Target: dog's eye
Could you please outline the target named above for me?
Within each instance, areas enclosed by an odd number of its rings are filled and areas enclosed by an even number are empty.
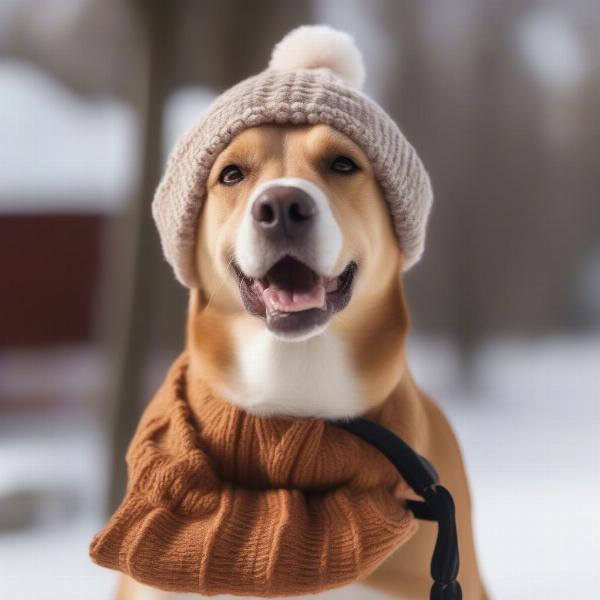
[[[225,167],[219,176],[219,182],[225,185],[234,185],[238,183],[244,179],[244,175],[241,169],[236,165],[231,164]]]
[[[350,158],[343,156],[337,156],[332,162],[330,166],[331,170],[337,173],[346,175],[358,171],[358,167]]]

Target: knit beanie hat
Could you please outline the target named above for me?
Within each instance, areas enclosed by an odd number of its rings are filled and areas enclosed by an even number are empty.
[[[432,192],[429,177],[417,154],[396,125],[381,107],[360,90],[366,76],[361,54],[348,34],[321,25],[299,27],[288,34],[275,46],[268,69],[237,84],[218,97],[186,135],[178,142],[169,159],[166,170],[153,201],[153,214],[160,234],[163,250],[179,281],[190,288],[198,287],[194,258],[196,226],[206,191],[206,182],[211,168],[220,153],[242,130],[265,124],[326,124],[348,136],[366,153],[389,206],[394,226],[407,269],[417,262],[423,252],[426,224],[432,201]]]

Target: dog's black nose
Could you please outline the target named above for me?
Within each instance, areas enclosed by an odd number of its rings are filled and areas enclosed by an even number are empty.
[[[274,240],[301,236],[310,228],[317,212],[316,204],[310,195],[300,188],[289,186],[274,186],[262,192],[254,201],[251,210],[255,225],[269,237]]]

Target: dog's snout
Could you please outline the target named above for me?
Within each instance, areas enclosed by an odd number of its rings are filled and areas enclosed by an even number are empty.
[[[255,200],[251,209],[252,216],[256,227],[272,239],[300,236],[310,229],[317,211],[316,203],[310,195],[302,189],[291,186],[274,186],[263,191]]]

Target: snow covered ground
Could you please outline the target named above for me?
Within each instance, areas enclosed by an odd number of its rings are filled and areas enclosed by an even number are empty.
[[[592,338],[584,340],[545,339],[534,342],[509,341],[491,344],[479,353],[475,383],[468,392],[439,376],[430,389],[449,415],[461,441],[471,480],[475,503],[475,525],[482,568],[494,598],[501,600],[583,598],[600,588],[600,571],[596,563],[600,552],[600,399],[600,339]],[[426,347],[421,347],[414,360],[418,381],[427,382],[429,354]],[[440,357],[432,364],[441,365],[450,363]]]
[[[122,208],[135,183],[138,129],[133,109],[124,102],[108,96],[92,99],[82,98],[37,67],[24,61],[0,59],[0,138],[6,142],[0,146],[0,162],[2,169],[0,180],[0,213],[53,213],[76,212],[110,213]],[[190,127],[214,97],[214,93],[203,87],[195,86],[180,89],[170,97],[165,108],[165,159],[179,136]]]
[[[600,520],[597,510],[600,503],[600,338],[558,339],[531,341],[515,340],[488,344],[478,353],[473,381],[467,390],[459,383],[457,357],[451,346],[437,341],[413,339],[409,347],[416,378],[445,408],[459,435],[472,481],[477,537],[483,571],[495,600],[587,598],[600,587],[600,576],[595,559],[600,555]],[[0,491],[46,488],[49,497],[36,528],[0,532],[0,598],[26,600],[108,600],[115,583],[115,574],[92,565],[87,557],[87,544],[101,522],[100,512],[106,460],[98,420],[89,414],[70,411],[59,416],[0,417]],[[330,599],[382,598],[379,594],[357,587],[325,595]]]

